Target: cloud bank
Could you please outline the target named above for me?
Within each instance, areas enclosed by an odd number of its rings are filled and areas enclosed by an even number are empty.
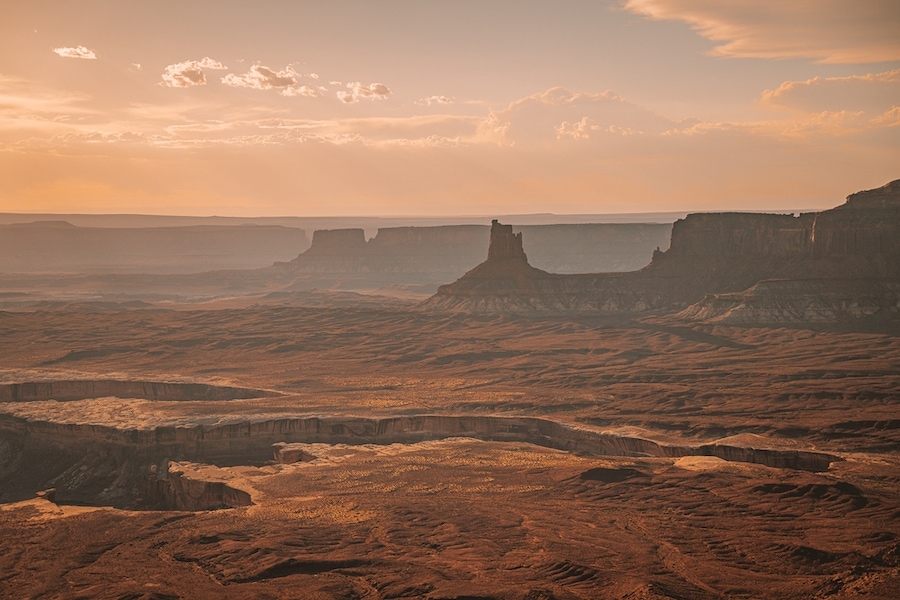
[[[687,23],[702,36],[719,44],[712,51],[713,56],[778,59],[783,58],[811,58],[824,63],[851,64],[883,62],[900,60],[900,6],[896,0],[796,0],[732,0],[725,2],[718,0],[626,0],[625,10],[660,20],[679,20]]]

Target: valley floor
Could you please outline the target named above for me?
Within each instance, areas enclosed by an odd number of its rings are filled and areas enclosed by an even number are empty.
[[[453,438],[410,444],[308,444],[311,461],[296,463],[171,463],[186,476],[248,492],[253,505],[213,511],[151,511],[57,504],[41,498],[0,504],[0,597],[95,598],[556,598],[895,597],[900,580],[900,339],[892,333],[685,324],[658,316],[515,317],[428,312],[411,302],[364,297],[335,304],[286,297],[227,303],[119,305],[76,302],[0,312],[0,384],[73,380],[189,382],[271,392],[268,396],[235,399],[82,398],[0,402],[3,423],[44,423],[123,431],[305,416],[491,415],[534,417],[672,443],[701,444],[726,441],[763,448],[825,452],[841,457],[824,472],[810,472],[695,456],[590,456],[525,443]],[[16,449],[12,442],[3,444],[0,476],[12,472]],[[72,482],[77,469],[54,481],[36,478],[34,485]],[[60,436],[53,451],[74,453]]]

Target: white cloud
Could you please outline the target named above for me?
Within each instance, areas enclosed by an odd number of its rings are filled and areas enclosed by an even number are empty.
[[[222,70],[228,68],[221,63],[208,57],[198,60],[192,60],[173,64],[166,67],[162,77],[163,81],[161,85],[169,87],[189,87],[207,84],[204,69]]]
[[[139,63],[132,63],[130,67],[130,70],[135,71],[141,71],[143,68],[141,64]]]
[[[768,58],[813,58],[825,63],[848,64],[900,61],[900,3],[893,0],[779,0],[627,0],[624,9],[656,19],[684,21],[701,35],[719,44],[712,52],[714,56]]]
[[[252,66],[248,72],[240,75],[229,74],[221,79],[222,83],[235,87],[242,87],[261,90],[267,90],[277,88],[283,89],[289,88],[297,83],[297,79],[301,75],[289,66],[279,72],[262,65],[257,64]]]
[[[564,121],[558,126],[555,129],[557,139],[561,139],[568,137],[578,140],[583,139],[589,139],[592,131],[600,130],[599,126],[595,124],[591,118],[585,116],[579,121],[572,123],[568,121]]]
[[[96,52],[83,46],[78,46],[76,47],[62,47],[54,48],[53,52],[62,57],[69,58],[89,59],[93,60],[97,59]]]
[[[350,82],[345,85],[351,91],[339,91],[335,94],[343,103],[357,103],[361,98],[374,99],[386,99],[392,92],[388,87],[381,83],[372,83],[366,86],[360,82]]]
[[[616,125],[609,125],[602,127],[595,122],[592,118],[585,116],[580,121],[574,122],[564,121],[555,127],[556,137],[559,140],[567,138],[578,140],[586,140],[591,138],[594,133],[601,133],[625,136],[643,132],[636,131],[630,127],[620,127]]]
[[[454,103],[454,99],[449,97],[445,96],[434,95],[429,97],[423,98],[416,101],[417,105],[431,106],[437,104],[449,105]]]
[[[312,97],[317,97],[321,95],[321,90],[305,86],[301,86],[297,87],[289,87],[285,88],[280,92],[282,96],[293,97],[301,96]]]

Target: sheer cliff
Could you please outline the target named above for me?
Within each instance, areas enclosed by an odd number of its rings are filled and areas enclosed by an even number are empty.
[[[442,286],[425,306],[456,310],[502,310],[516,312],[556,310],[618,311],[677,310],[693,307],[681,314],[686,318],[718,319],[723,309],[732,312],[746,298],[753,297],[757,308],[752,319],[802,321],[804,313],[824,321],[880,314],[895,318],[900,308],[898,285],[900,274],[900,179],[881,188],[851,195],[844,204],[832,210],[796,215],[729,213],[692,214],[674,224],[669,249],[654,252],[649,265],[634,272],[563,275],[539,270],[529,266],[523,254],[515,260],[489,251],[489,259],[452,284]],[[491,233],[491,248],[523,243],[514,237],[511,227],[495,223]],[[776,282],[781,280],[795,282],[789,285]]]
[[[490,241],[490,228],[479,225],[454,225],[429,227],[398,227],[382,228],[368,241],[363,229],[320,230],[315,232],[311,248],[291,261],[276,264],[276,269],[284,274],[299,276],[298,285],[308,284],[332,287],[335,283],[351,288],[400,284],[429,286],[432,292],[440,284],[460,277],[483,259],[483,249]],[[525,226],[516,229],[529,239],[529,252],[537,268],[566,273],[593,271],[621,271],[638,268],[649,260],[655,248],[667,246],[671,224],[643,223],[629,224],[605,223]]]

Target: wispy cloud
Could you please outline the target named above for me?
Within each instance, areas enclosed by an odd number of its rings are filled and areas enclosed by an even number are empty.
[[[871,114],[881,113],[900,104],[900,69],[890,71],[842,77],[816,77],[802,81],[786,81],[774,90],[766,90],[761,94],[760,101],[763,105],[807,111],[835,111],[846,110],[865,111]]]
[[[191,60],[173,64],[166,67],[162,77],[162,86],[182,88],[197,86],[206,84],[206,77],[203,69],[223,70],[228,68],[221,63],[208,57],[198,60]]]
[[[846,64],[872,63],[900,60],[900,4],[894,0],[799,0],[731,0],[727,2],[712,0],[626,0],[625,9],[651,18],[684,21],[701,35],[719,44],[711,53],[716,56],[766,58],[813,58],[825,63]]]
[[[96,60],[97,56],[94,50],[89,49],[84,46],[78,46],[76,47],[62,47],[54,48],[53,52],[62,57],[84,59]]]
[[[506,109],[492,113],[496,122],[506,124],[502,131],[509,144],[543,145],[569,139],[580,140],[593,139],[601,134],[623,135],[659,133],[673,127],[673,122],[626,100],[611,91],[596,93],[578,93],[558,87],[512,102]]]
[[[310,97],[318,97],[327,90],[322,87],[314,88],[304,85],[304,86],[284,88],[280,93],[284,96],[293,97],[303,96]]]
[[[345,103],[355,103],[360,101],[360,99],[375,99],[382,100],[387,98],[392,92],[387,86],[381,83],[373,83],[366,85],[359,82],[350,82],[345,85],[350,91],[340,91],[336,92],[338,99]]]
[[[50,88],[24,80],[0,75],[0,140],[18,140],[23,133],[27,135],[36,134],[46,135],[73,130],[73,122],[80,122],[93,119],[98,113],[88,107],[90,96],[62,91]]]
[[[430,106],[435,105],[448,105],[454,103],[454,99],[446,96],[436,95],[420,99],[415,102],[418,105]]]

